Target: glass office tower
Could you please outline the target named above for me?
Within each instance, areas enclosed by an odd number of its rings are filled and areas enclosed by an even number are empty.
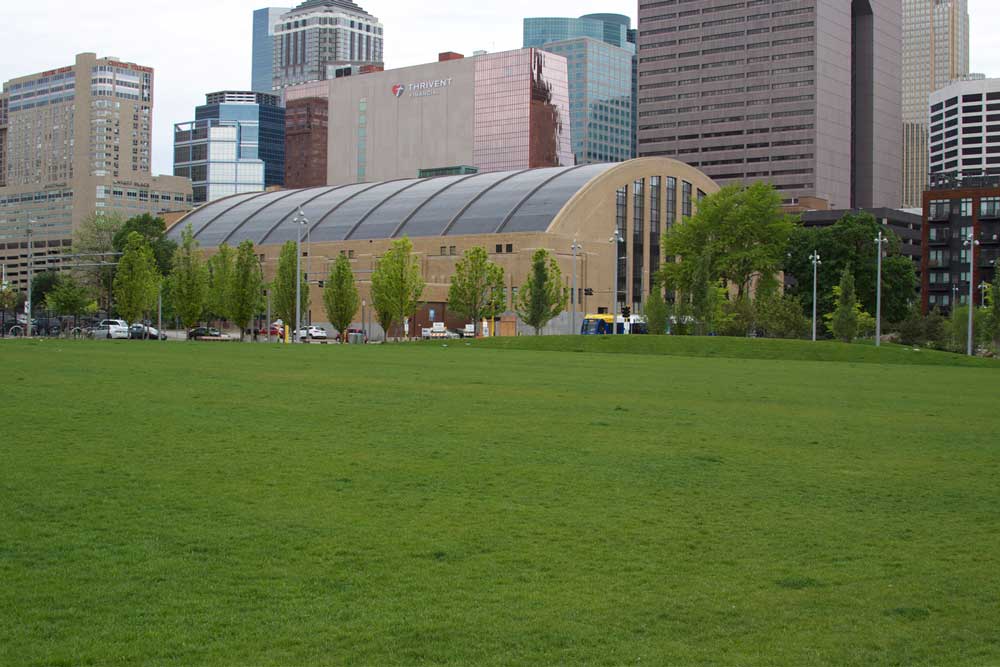
[[[196,108],[194,121],[175,125],[174,174],[192,179],[194,203],[201,203],[237,193],[260,191],[270,186],[284,184],[284,157],[285,111],[278,96],[264,93],[224,91],[207,95],[206,104]]]
[[[635,154],[635,117],[636,70],[634,36],[630,42],[630,18],[616,14],[591,14],[578,18],[527,18],[523,20],[524,46],[537,46],[566,57],[568,66],[573,153],[578,164],[627,160]]]
[[[289,12],[292,8],[276,7],[257,9],[253,13],[252,77],[251,86],[252,90],[259,92],[268,92],[272,90],[273,81],[274,43],[275,26],[279,21],[282,14]]]

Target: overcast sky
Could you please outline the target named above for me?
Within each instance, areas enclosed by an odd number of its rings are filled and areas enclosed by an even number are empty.
[[[71,64],[76,53],[90,51],[155,68],[154,146],[153,167],[155,173],[172,173],[172,123],[193,120],[194,106],[204,103],[204,93],[227,89],[246,89],[250,86],[252,11],[267,4],[245,0],[108,0],[97,2],[63,0],[32,0],[28,2],[4,2],[2,38],[0,42],[0,82],[19,76]],[[468,54],[477,49],[496,51],[521,47],[523,16],[574,16],[595,12],[621,13],[636,18],[637,0],[429,0],[357,0],[360,5],[379,18],[385,26],[385,55],[387,69],[434,61],[438,52],[450,50]],[[972,71],[1000,77],[1000,46],[994,32],[1000,21],[1000,0],[970,0]]]

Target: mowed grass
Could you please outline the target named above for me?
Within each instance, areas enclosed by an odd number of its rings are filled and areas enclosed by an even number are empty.
[[[992,368],[503,350],[479,344],[297,347],[179,343],[3,341],[0,451],[0,665],[1000,665],[1000,372]]]

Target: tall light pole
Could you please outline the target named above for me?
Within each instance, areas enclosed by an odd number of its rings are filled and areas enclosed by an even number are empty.
[[[25,303],[26,327],[27,337],[31,339],[32,333],[32,294],[33,272],[33,256],[32,225],[35,221],[29,218],[26,230],[27,240],[28,262],[28,276],[27,295]]]
[[[618,244],[623,240],[617,227],[613,235],[608,241],[613,245],[614,251],[614,281],[612,293],[613,305],[612,335],[617,334],[618,295],[618,288],[619,276],[618,265],[619,267]]]
[[[880,347],[881,335],[881,280],[882,264],[883,246],[888,243],[888,239],[883,237],[881,229],[874,240],[877,251],[877,283],[876,306],[876,328],[875,341],[876,347]]]
[[[295,307],[295,328],[292,335],[293,339],[293,343],[299,343],[299,333],[301,326],[301,284],[302,280],[301,267],[301,249],[302,233],[299,226],[308,225],[308,220],[300,207],[297,213],[291,221],[296,225],[296,278],[295,292],[296,296]]]
[[[572,252],[572,275],[571,308],[571,335],[574,335],[578,332],[576,324],[577,300],[576,272],[577,260],[577,251],[582,249],[582,246],[578,244],[575,237],[571,246]]]
[[[969,293],[968,302],[969,311],[968,315],[967,348],[967,355],[972,357],[974,353],[973,344],[973,318],[975,305],[974,302],[974,291],[975,287],[974,278],[974,265],[975,247],[979,245],[979,241],[975,239],[971,231],[968,236],[963,242],[963,246],[969,249]]]
[[[809,257],[813,265],[813,286],[812,309],[812,340],[814,343],[817,339],[817,289],[818,267],[821,263],[819,252],[815,250]]]

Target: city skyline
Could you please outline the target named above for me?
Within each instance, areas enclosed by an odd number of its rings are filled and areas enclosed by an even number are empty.
[[[62,0],[40,0],[30,4],[16,4],[7,9],[7,17],[19,29],[5,41],[5,52],[19,57],[2,59],[0,81],[71,64],[76,53],[91,51],[153,66],[157,80],[157,106],[153,119],[153,174],[169,174],[172,170],[172,124],[183,121],[193,107],[202,102],[205,90],[250,89],[253,11],[269,4],[244,0],[225,0],[207,5],[186,0],[169,3],[153,0],[140,15],[123,0],[113,0],[97,5],[71,5]],[[470,55],[475,48],[496,51],[519,48],[523,35],[522,19],[531,15],[572,16],[595,12],[625,13],[637,25],[636,0],[551,0],[540,13],[537,3],[522,0],[488,0],[474,5],[453,0],[439,0],[433,9],[396,0],[372,0],[364,7],[380,18],[385,28],[385,58],[387,70],[434,61],[438,51],[452,50]],[[988,30],[1000,20],[1000,5],[990,0],[968,0],[971,23],[971,70],[1000,77],[1000,49],[992,43]],[[148,16],[155,15],[160,39],[150,37]],[[200,20],[191,24],[186,8],[196,12]],[[106,29],[110,23],[117,27],[113,32]]]

